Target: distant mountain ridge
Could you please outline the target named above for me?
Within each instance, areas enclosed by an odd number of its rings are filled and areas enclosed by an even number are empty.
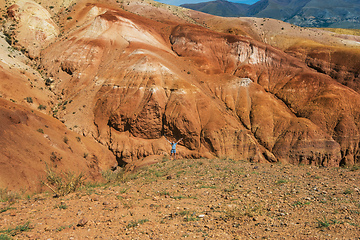
[[[252,5],[230,2],[223,0],[217,0],[215,1],[206,2],[195,4],[186,4],[180,5],[183,7],[219,16],[228,17],[258,17],[273,18],[304,27],[321,27],[344,28],[349,28],[360,29],[360,1],[356,0],[330,0],[326,1],[318,0],[262,0]]]

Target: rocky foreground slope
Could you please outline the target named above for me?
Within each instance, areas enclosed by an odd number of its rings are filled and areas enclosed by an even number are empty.
[[[123,176],[120,181],[95,187],[90,185],[77,192],[61,198],[55,198],[47,194],[30,196],[26,199],[16,199],[12,196],[8,196],[8,202],[0,202],[0,236],[14,236],[14,239],[99,239],[103,238],[118,239],[260,239],[358,239],[360,232],[359,227],[360,202],[358,168],[328,168],[303,165],[296,166],[288,164],[263,164],[225,159],[182,159],[171,161],[165,161],[140,170],[136,173]]]
[[[345,47],[355,61],[359,61],[358,38],[349,36],[344,47],[344,36],[335,36],[328,32],[294,28],[280,22],[269,21],[257,26],[259,19],[226,19],[148,1],[101,1],[37,2],[24,0],[15,2],[8,1],[2,6],[3,18],[3,31],[1,63],[2,84],[0,90],[3,109],[10,104],[16,113],[26,111],[26,120],[42,112],[55,118],[42,116],[40,121],[45,126],[56,126],[63,123],[54,133],[57,139],[63,139],[60,147],[63,152],[59,158],[64,167],[70,162],[85,164],[84,168],[74,165],[75,170],[95,168],[97,172],[117,165],[136,164],[146,156],[168,154],[169,146],[164,135],[171,140],[183,138],[178,148],[180,156],[188,158],[228,157],[234,159],[245,159],[256,162],[282,162],[329,166],[352,165],[359,162],[359,125],[360,109],[358,105],[360,98],[356,81],[358,77],[356,65],[327,58],[319,58],[311,52],[331,45],[334,53]],[[4,134],[9,134],[9,139],[1,147],[11,149],[19,155],[9,154],[0,160],[10,169],[22,169],[25,165],[15,166],[8,163],[21,158],[25,164],[35,159],[41,163],[37,169],[44,169],[46,164],[55,166],[51,158],[60,144],[45,142],[24,152],[24,146],[29,146],[30,142],[43,141],[38,134],[47,139],[46,128],[34,126],[31,131],[22,129],[30,125],[25,121],[19,121],[13,131],[22,136],[25,130],[30,137],[16,140],[6,129],[13,124],[11,114],[4,114]],[[353,76],[354,84],[343,84],[332,70],[339,68],[346,74]],[[84,148],[72,140],[82,137],[94,142]],[[6,187],[7,181],[2,173],[0,187]],[[71,141],[63,140],[68,131],[72,133]],[[318,64],[328,66],[328,70],[319,70]],[[281,30],[284,26],[291,29],[288,34]],[[272,34],[277,31],[283,32],[275,39]],[[91,164],[88,156],[94,156]],[[24,185],[36,185],[35,181]],[[30,170],[36,166],[30,163]],[[348,56],[340,52],[341,57]]]

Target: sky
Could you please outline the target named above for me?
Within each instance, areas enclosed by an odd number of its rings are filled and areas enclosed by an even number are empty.
[[[203,2],[216,1],[214,0],[156,0],[156,1],[167,4],[172,5],[178,6],[182,4],[189,3],[196,3]],[[239,3],[243,3],[251,5],[252,4],[259,1],[260,0],[226,0],[229,1]]]

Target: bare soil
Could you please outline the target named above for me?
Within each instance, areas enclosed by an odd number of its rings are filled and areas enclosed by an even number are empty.
[[[9,194],[1,196],[5,201],[0,203],[0,239],[181,239],[185,238],[206,239],[360,239],[360,193],[359,168],[355,166],[348,168],[328,168],[303,165],[263,164],[227,159],[181,159],[173,161],[166,158],[156,164],[142,168],[133,173],[109,173],[105,174],[109,182],[105,184],[87,184],[80,190],[63,197],[54,198],[50,192],[18,199]]]

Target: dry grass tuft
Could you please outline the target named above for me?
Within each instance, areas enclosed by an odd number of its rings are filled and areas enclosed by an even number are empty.
[[[103,172],[102,171],[102,176],[107,182],[108,183],[113,183],[122,182],[120,183],[126,182],[126,179],[127,177],[125,173],[124,169],[118,169],[115,171],[108,170]]]
[[[350,29],[334,28],[321,28],[322,30],[329,31],[339,34],[352,35],[356,36],[360,36],[360,29]]]
[[[9,191],[6,187],[5,189],[0,188],[0,202],[6,202],[13,203],[17,200],[15,199],[20,199],[20,195],[17,193]]]
[[[43,182],[43,184],[50,188],[55,194],[57,197],[60,196],[64,196],[75,191],[84,184],[85,177],[83,173],[78,174],[78,175],[72,172],[68,172],[59,174],[52,170],[51,168],[47,167],[46,172],[46,182]]]

